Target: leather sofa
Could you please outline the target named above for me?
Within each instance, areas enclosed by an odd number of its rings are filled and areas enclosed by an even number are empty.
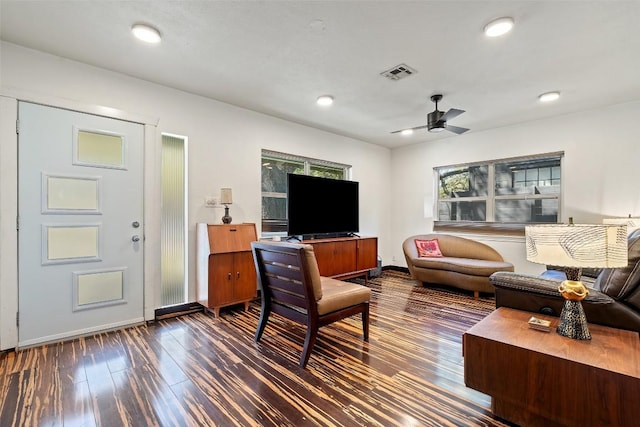
[[[628,236],[628,266],[623,268],[594,270],[583,270],[581,280],[589,290],[589,295],[581,302],[588,322],[627,330],[640,331],[640,229]],[[556,269],[550,269],[539,276],[499,272],[492,275],[490,279],[496,290],[496,307],[508,307],[532,312],[559,316],[564,305],[564,300],[557,290],[565,275]]]
[[[409,237],[403,243],[403,250],[408,268],[413,278],[425,284],[442,284],[474,292],[474,297],[478,298],[479,292],[494,293],[494,287],[489,281],[489,277],[494,273],[500,271],[514,271],[513,264],[506,262],[498,252],[486,244],[469,239],[451,235],[441,234],[424,234]],[[430,240],[437,239],[443,257],[419,257],[415,239],[424,240]]]

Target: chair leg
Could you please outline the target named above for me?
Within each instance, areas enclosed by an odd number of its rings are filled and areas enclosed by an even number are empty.
[[[316,325],[308,325],[304,345],[303,350],[301,355],[300,362],[299,366],[304,369],[309,359],[316,340],[318,329]]]
[[[364,306],[361,317],[362,317],[363,337],[364,341],[368,342],[369,340],[369,305],[367,302]]]
[[[263,300],[260,318],[258,324],[254,339],[256,343],[260,340],[266,326],[269,316],[270,316],[271,308],[269,304],[265,304]]]

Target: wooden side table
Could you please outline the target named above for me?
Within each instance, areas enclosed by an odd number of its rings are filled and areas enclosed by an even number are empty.
[[[533,313],[505,308],[499,308],[466,332],[463,337],[464,375],[466,385],[492,397],[492,411],[497,416],[523,426],[631,426],[640,424],[640,338],[638,333],[596,325],[589,325],[592,341],[578,341],[558,335],[555,331],[558,319],[535,314],[535,316],[552,321],[552,332],[542,332],[529,328],[527,322]]]

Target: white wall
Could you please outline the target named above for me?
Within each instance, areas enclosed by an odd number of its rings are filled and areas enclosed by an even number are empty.
[[[391,203],[394,208],[391,235],[391,252],[398,265],[406,266],[401,247],[403,240],[410,235],[431,232],[433,228],[433,167],[535,154],[564,151],[562,220],[566,222],[570,216],[578,223],[600,223],[603,217],[640,215],[640,165],[640,145],[637,140],[640,133],[640,105],[639,101],[495,129],[465,134],[433,142],[399,148],[392,151],[392,163]],[[478,240],[484,241],[494,247],[509,261],[515,264],[516,272],[539,273],[544,267],[526,261],[523,238],[500,238],[493,236],[474,236]]]
[[[195,224],[199,222],[220,223],[224,210],[203,207],[205,196],[217,196],[221,187],[232,187],[234,203],[229,210],[234,222],[254,222],[260,227],[261,213],[260,186],[261,148],[353,165],[353,179],[360,182],[360,231],[362,235],[379,236],[379,252],[386,265],[389,259],[390,209],[387,196],[390,192],[390,150],[364,142],[311,128],[127,76],[2,42],[0,68],[2,94],[28,94],[29,99],[47,103],[58,100],[64,105],[67,101],[81,105],[100,106],[158,119],[155,135],[155,149],[160,146],[160,134],[164,132],[189,136],[189,236],[191,240],[189,251],[190,299],[195,301]],[[159,213],[159,197],[146,202],[145,210]],[[0,290],[17,287],[14,280],[0,282]],[[2,135],[11,135],[12,124],[4,124]],[[9,212],[2,221],[8,224],[16,219]],[[147,169],[157,169],[158,164],[146,164]],[[14,252],[15,248],[7,247],[1,253]],[[3,138],[1,144],[16,144]],[[328,210],[340,207],[327,206]]]
[[[263,148],[353,165],[353,178],[361,183],[361,234],[379,236],[379,251],[385,265],[406,266],[400,245],[407,236],[431,231],[433,194],[432,171],[435,166],[560,151],[566,152],[563,174],[564,196],[562,218],[574,217],[577,222],[599,222],[603,216],[640,215],[639,167],[640,147],[636,139],[640,132],[640,101],[481,132],[474,132],[437,141],[392,150],[296,124],[148,82],[2,42],[0,46],[0,94],[27,93],[32,100],[107,107],[146,117],[157,118],[157,127],[151,143],[160,146],[160,133],[165,132],[189,136],[189,149],[190,299],[195,300],[194,230],[196,222],[219,222],[223,211],[204,207],[204,197],[218,195],[219,187],[233,187],[234,203],[230,210],[235,222],[260,222],[260,153]],[[16,207],[5,206],[15,188],[6,189],[7,181],[1,182],[2,197],[0,254],[5,271],[0,273],[0,308],[10,311],[16,287],[15,278],[7,268],[17,264],[5,258],[15,252],[14,236],[4,236],[14,228]],[[542,268],[525,261],[522,239],[475,236],[495,247],[522,272],[539,272]],[[15,131],[12,120],[1,120],[2,152],[12,157]],[[0,159],[3,168],[0,177],[15,174],[17,163],[7,157]],[[152,214],[159,209],[159,198],[152,196],[145,206]],[[154,154],[147,157],[146,169],[157,170]],[[9,315],[1,317],[0,333],[4,332]]]

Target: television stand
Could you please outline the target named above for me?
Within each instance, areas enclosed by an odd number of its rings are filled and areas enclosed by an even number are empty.
[[[332,238],[312,239],[302,241],[302,243],[309,244],[313,246],[321,277],[322,276],[343,279],[364,276],[366,281],[369,270],[377,268],[378,258],[377,241],[377,237],[336,237]]]
[[[353,233],[343,232],[345,233],[339,232],[341,233],[328,233],[316,234],[300,235],[304,241],[319,240],[333,239],[338,238],[353,237]]]

